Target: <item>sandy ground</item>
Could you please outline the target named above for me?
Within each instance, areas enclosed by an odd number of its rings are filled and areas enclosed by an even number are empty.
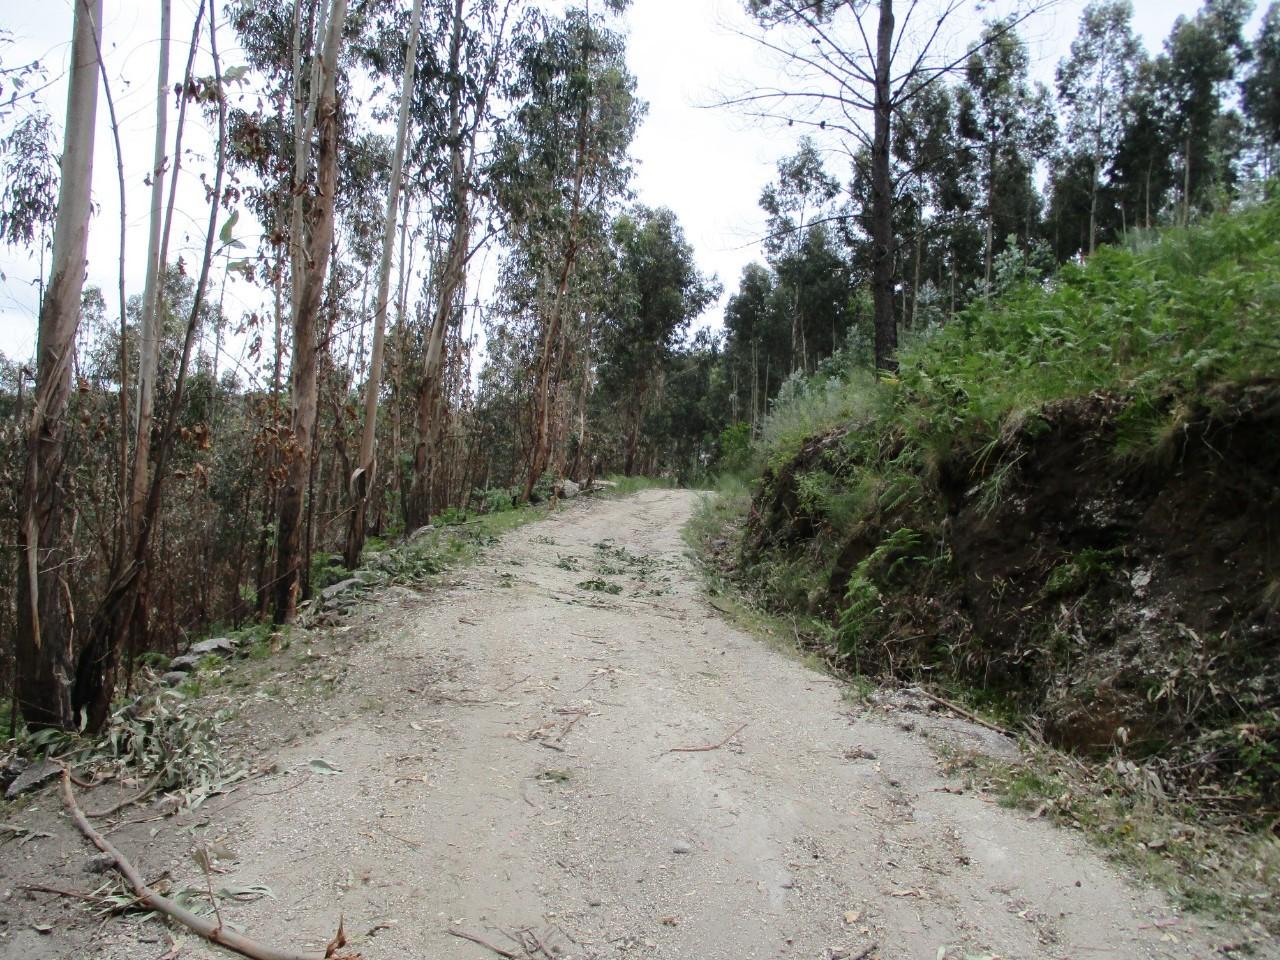
[[[957,787],[942,771],[934,746],[940,737],[959,749],[1009,750],[999,737],[953,720],[862,708],[843,698],[840,685],[729,625],[704,599],[678,533],[697,501],[689,492],[654,491],[621,501],[579,502],[512,534],[440,592],[397,590],[359,608],[313,655],[334,692],[321,702],[276,687],[247,704],[246,747],[278,770],[184,817],[126,826],[113,836],[152,875],[167,869],[177,886],[205,884],[189,854],[193,843],[213,844],[221,856],[212,886],[267,884],[275,897],[224,906],[224,917],[266,944],[322,950],[341,917],[362,957],[479,960],[499,954],[448,931],[466,932],[516,956],[716,960],[783,957],[837,959],[1208,957],[1233,931],[1177,915],[1159,895],[1132,885],[1076,836]],[[63,899],[14,891],[17,863],[48,863],[84,888],[85,844],[66,826],[22,848],[0,870],[0,956],[159,960],[170,942],[159,924],[76,922],[84,910]],[[177,957],[226,956],[186,935]],[[26,817],[57,809],[50,793]],[[53,931],[39,934],[28,920],[44,915]]]

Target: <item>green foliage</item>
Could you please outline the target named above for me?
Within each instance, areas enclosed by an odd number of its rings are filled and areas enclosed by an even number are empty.
[[[500,512],[514,509],[517,501],[517,491],[512,488],[487,488],[474,490],[471,497],[471,501],[481,513],[487,514]]]
[[[544,502],[550,500],[553,494],[556,482],[556,478],[551,471],[545,471],[539,478],[533,488],[530,500],[535,503]]]
[[[1114,550],[1085,549],[1064,561],[1050,571],[1045,583],[1044,592],[1046,597],[1053,597],[1078,594],[1102,580],[1114,570],[1114,560],[1120,551]]]
[[[914,564],[928,560],[920,551],[923,536],[916,531],[906,527],[895,530],[855,566],[844,596],[845,604],[840,613],[836,637],[840,650],[853,657],[856,673],[858,668],[858,652],[882,606],[882,589],[890,586]]]
[[[114,711],[101,737],[85,737],[72,732],[48,729],[32,733],[18,746],[25,751],[60,757],[73,767],[88,768],[104,776],[118,777],[132,775],[155,780],[155,789],[178,791],[187,803],[196,806],[217,789],[244,776],[244,771],[229,772],[225,748],[218,737],[227,716],[221,714],[211,715],[194,707],[183,693],[173,690],[157,689],[143,697]]]
[[[719,451],[718,462],[720,469],[731,474],[745,472],[748,466],[751,448],[751,427],[749,423],[739,422],[726,426],[719,436],[718,447]]]
[[[777,464],[791,457],[810,436],[832,430],[850,421],[861,421],[874,415],[883,397],[869,370],[850,366],[841,368],[838,356],[828,369],[811,377],[793,376],[785,382],[769,415],[762,425],[757,450],[763,453],[768,462]]]
[[[619,584],[597,577],[578,582],[576,585],[579,589],[587,591],[607,593],[607,594],[616,595],[621,593],[623,588]]]
[[[1068,265],[1046,284],[1020,286],[989,305],[974,303],[961,319],[904,354],[895,415],[907,421],[918,439],[946,437],[970,442],[994,440],[1005,418],[1015,411],[1034,409],[1054,399],[1111,390],[1130,400],[1127,436],[1135,440],[1159,419],[1169,396],[1202,392],[1215,382],[1242,382],[1280,369],[1280,268],[1280,202],[1272,200],[1240,214],[1218,217],[1201,227],[1167,232],[1158,242],[1101,249],[1082,266]]]

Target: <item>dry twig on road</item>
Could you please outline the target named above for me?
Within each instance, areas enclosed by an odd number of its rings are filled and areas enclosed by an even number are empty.
[[[700,746],[686,747],[676,747],[668,749],[667,753],[680,752],[707,752],[717,750],[723,747],[736,737],[749,723],[743,723],[722,740],[717,743]]]
[[[476,935],[451,927],[446,931],[452,936],[475,943],[509,960],[518,960],[518,955],[493,944]]]

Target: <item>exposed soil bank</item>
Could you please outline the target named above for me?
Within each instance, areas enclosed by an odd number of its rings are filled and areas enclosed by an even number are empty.
[[[815,474],[839,480],[851,471],[846,447],[857,426],[809,441],[791,461],[765,474],[735,565],[747,571],[786,559],[822,571],[825,587],[808,595],[808,606],[840,628],[837,655],[866,671],[966,685],[1040,717],[1052,742],[1086,752],[1119,750],[1157,764],[1160,777],[1209,803],[1234,806],[1264,820],[1280,808],[1280,389],[1274,382],[1254,382],[1185,406],[1166,400],[1161,436],[1132,442],[1125,403],[1107,393],[1059,402],[1007,423],[998,440],[979,450],[953,450],[918,459],[913,497],[882,491],[875,519],[844,530],[834,509],[814,509],[804,487]],[[883,462],[899,460],[902,449],[876,451]]]

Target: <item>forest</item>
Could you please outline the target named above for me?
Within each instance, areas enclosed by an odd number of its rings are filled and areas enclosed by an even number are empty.
[[[717,106],[759,123],[780,122],[795,144],[756,203],[768,219],[763,258],[736,277],[720,322],[690,330],[723,290],[700,266],[675,211],[634,201],[631,146],[646,111],[628,67],[623,0],[553,10],[515,0],[298,0],[291,4],[207,0],[176,35],[170,0],[161,1],[153,163],[127,175],[118,135],[115,170],[95,168],[94,136],[117,128],[100,0],[75,3],[65,121],[39,95],[50,67],[5,57],[13,35],[0,32],[0,240],[41,262],[37,355],[4,358],[1,371],[0,682],[16,725],[100,730],[139,666],[221,626],[292,622],[301,603],[381,545],[419,529],[556,498],[565,487],[619,474],[693,485],[754,467],[761,441],[796,400],[858,377],[915,383],[900,357],[957,350],[978,365],[988,356],[962,337],[1010,292],[1053,287],[1056,270],[1232,210],[1262,206],[1280,153],[1280,4],[1256,14],[1249,0],[1209,0],[1149,51],[1132,28],[1129,0],[1090,2],[1051,86],[1034,80],[1026,31],[1043,5],[1024,4],[982,24],[958,50],[940,43],[966,4],[936,4],[936,27],[920,34],[918,4],[845,4],[749,0],[760,49],[788,63],[796,86],[727,93]],[[129,200],[130,220],[93,229],[146,229],[146,285],[105,289],[83,284],[92,197],[110,190]],[[186,219],[197,223],[204,256],[173,259],[170,237]],[[174,210],[179,170],[199,176],[203,209]],[[225,309],[228,283],[255,289],[258,306],[239,315]],[[940,417],[964,387],[930,383]],[[1036,348],[1014,330],[1003,349],[1031,356]]]

